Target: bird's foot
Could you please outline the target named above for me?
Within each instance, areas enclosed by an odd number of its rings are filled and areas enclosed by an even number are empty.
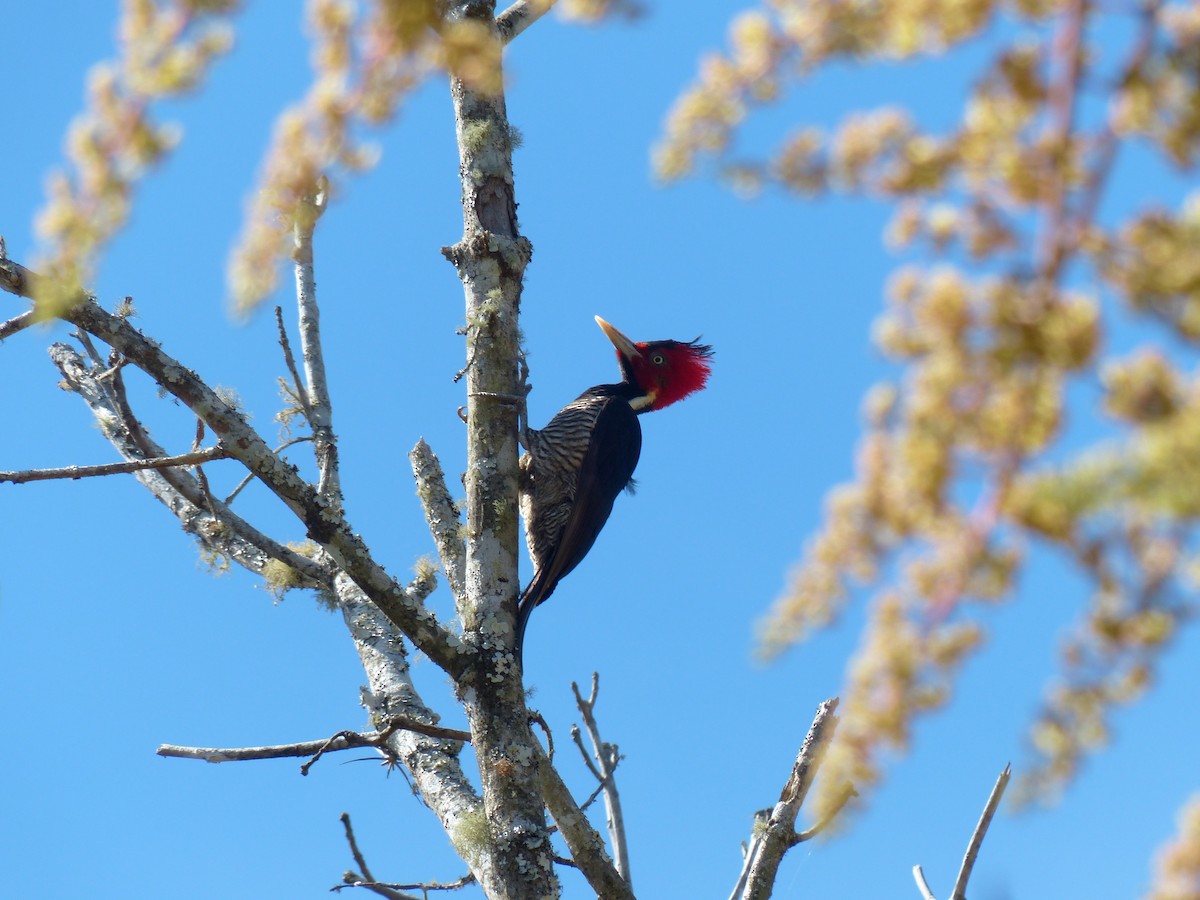
[[[525,449],[529,450],[527,398],[532,389],[532,385],[528,382],[529,370],[523,351],[519,356],[519,370],[518,393],[513,393],[482,391],[471,392],[468,396],[478,398],[489,398],[512,404],[516,407],[518,415],[518,423],[517,434],[520,445]]]

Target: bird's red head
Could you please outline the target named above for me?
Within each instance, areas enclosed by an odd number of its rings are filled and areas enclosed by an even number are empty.
[[[681,342],[670,340],[635,343],[601,317],[595,316],[597,323],[615,346],[624,381],[638,387],[642,394],[630,403],[638,412],[658,410],[670,405],[705,387],[711,370],[710,362],[713,352],[712,347],[695,341]]]

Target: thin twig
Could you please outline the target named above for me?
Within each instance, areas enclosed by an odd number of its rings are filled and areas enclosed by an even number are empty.
[[[1060,28],[1054,39],[1059,66],[1058,78],[1049,86],[1047,101],[1053,117],[1051,146],[1055,155],[1049,160],[1054,164],[1045,173],[1050,192],[1046,200],[1047,221],[1039,246],[1040,270],[1047,285],[1056,283],[1069,249],[1066,230],[1068,185],[1065,170],[1074,126],[1077,103],[1085,62],[1082,41],[1087,13],[1087,0],[1071,0]]]
[[[1011,776],[1011,766],[1007,763],[994,785],[970,840],[950,896],[950,900],[965,900],[967,885],[985,835]],[[935,900],[935,896],[926,880],[921,865],[916,865],[913,869],[914,880],[924,900]]]
[[[918,864],[913,867],[913,876],[918,888],[922,895],[923,900],[936,900],[935,896],[932,891],[926,880],[921,866]]]
[[[971,838],[952,891],[950,900],[965,900],[967,884],[984,838],[1011,776],[1011,764],[1006,764],[994,786]]]
[[[417,492],[448,583],[456,601],[456,608],[461,615],[464,611],[465,596],[465,564],[466,550],[462,535],[461,516],[451,497],[440,462],[423,437],[408,454],[417,487]]]
[[[456,890],[476,882],[474,876],[470,871],[453,883],[434,882],[403,884],[380,882],[373,875],[357,842],[348,813],[342,813],[339,817],[344,827],[345,835],[356,864],[362,874],[361,878],[356,872],[347,872],[343,877],[343,884],[330,888],[334,892],[339,892],[348,887],[358,887],[365,888],[393,900],[417,900],[412,896],[401,892],[407,890],[420,890],[423,894],[432,890]]]
[[[305,373],[304,384],[296,376],[296,384],[303,399],[305,412],[314,437],[314,448],[319,475],[317,489],[319,496],[340,507],[341,495],[337,445],[332,426],[332,406],[323,356],[314,262],[313,241],[316,224],[328,205],[328,179],[322,175],[317,180],[311,192],[305,199],[300,216],[296,220],[293,236],[299,336]]]
[[[0,324],[0,342],[28,327],[37,321],[34,310],[27,310]]]
[[[546,806],[575,861],[596,895],[611,900],[633,900],[633,894],[604,850],[603,841],[582,812],[564,782],[539,745],[535,741],[534,746],[537,759],[541,790]]]
[[[550,760],[553,761],[555,752],[553,734],[548,724],[542,715],[537,710],[529,710],[529,720],[531,724],[535,723],[539,725],[546,737],[547,743],[547,753]]]
[[[344,812],[339,817],[344,827],[345,835],[353,857],[358,868],[367,881],[373,882],[376,880],[357,844],[349,814]]]
[[[572,688],[593,748],[595,760],[599,768],[598,772],[589,764],[590,769],[600,782],[604,793],[607,826],[618,872],[631,888],[631,870],[622,809],[614,774],[620,759],[618,747],[601,739],[594,711],[598,695],[598,672],[593,672],[589,699],[584,700],[576,683],[572,682]],[[578,729],[574,729],[574,735],[582,753],[582,745],[578,738]]]
[[[832,698],[820,704],[795,760],[789,777],[775,806],[756,815],[754,835],[744,855],[743,866],[729,900],[763,900],[771,896],[780,863],[785,853],[802,839],[795,831],[795,821],[837,726],[837,719],[834,713],[838,704],[837,698]]]
[[[208,748],[163,744],[155,752],[162,757],[200,759],[213,763],[295,757],[311,757],[329,752],[365,747],[381,748],[394,732],[401,730],[411,731],[435,738],[467,742],[471,741],[470,733],[462,730],[446,728],[417,721],[408,717],[398,716],[392,718],[382,730],[364,733],[343,730],[330,738],[287,744],[237,748]]]
[[[252,473],[243,478],[223,502],[226,506],[230,505],[232,502],[249,483],[255,479],[255,475]],[[313,440],[312,436],[306,435],[290,439],[274,448],[273,452],[277,454],[283,450],[297,443]]]
[[[145,470],[197,465],[208,461],[231,458],[225,447],[216,446],[173,456],[134,460],[116,463],[86,466],[69,466],[58,468],[11,471],[0,471],[0,483],[10,482],[14,484],[57,479],[77,480],[82,478],[131,473]]]
[[[292,378],[293,390],[289,392],[300,405],[303,414],[307,423],[311,426],[312,413],[304,383],[301,379],[291,347],[282,315],[282,307],[277,305],[274,309],[277,327],[279,343],[283,353],[286,366]]]
[[[496,17],[496,26],[501,42],[507,44],[540,18],[555,4],[556,0],[517,0]]]
[[[200,489],[207,502],[207,508],[214,512],[217,507],[217,502],[212,493],[206,474],[201,466],[196,466],[194,474]],[[203,419],[197,417],[193,446],[193,452],[198,451],[202,445],[205,432],[205,425]],[[118,367],[115,372],[120,372]]]
[[[1072,240],[1077,243],[1082,239],[1095,218],[1103,192],[1120,147],[1120,143],[1111,113],[1097,141],[1096,161],[1087,174],[1083,196],[1071,230]],[[1116,84],[1128,84],[1138,75],[1152,52],[1157,28],[1157,14],[1161,4],[1158,0],[1146,0],[1139,11],[1140,29],[1129,57],[1116,80]]]
[[[347,873],[344,884],[333,886],[330,891],[339,892],[347,888],[365,888],[395,900],[419,900],[413,895],[401,892],[405,890],[420,890],[425,894],[430,891],[454,891],[475,883],[475,877],[469,873],[456,881],[447,883],[435,882],[404,884],[365,881],[354,878],[354,873]]]

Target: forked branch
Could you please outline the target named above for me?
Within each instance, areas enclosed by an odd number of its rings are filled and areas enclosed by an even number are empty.
[[[825,751],[836,729],[837,719],[833,714],[838,704],[837,697],[821,702],[794,763],[791,774],[781,793],[779,800],[771,810],[765,810],[756,817],[755,833],[746,851],[742,871],[729,900],[763,900],[771,896],[780,862],[789,848],[819,832],[837,810],[812,829],[802,834],[796,831],[795,822],[806,795],[814,780]],[[853,795],[853,789],[847,786],[838,809]]]
[[[585,701],[575,681],[571,686],[592,746],[594,765],[584,750],[577,726],[572,729],[572,735],[589,769],[598,780],[605,799],[607,828],[618,872],[631,889],[631,871],[622,810],[614,775],[620,756],[617,745],[605,742],[601,739],[594,713],[598,692],[598,673],[593,673],[589,698]]]
[[[950,896],[948,900],[965,900],[967,884],[984,838],[1011,776],[1011,765],[1006,764],[994,786],[970,840]],[[921,865],[915,865],[913,871],[913,877],[924,900],[936,900],[924,876]]]

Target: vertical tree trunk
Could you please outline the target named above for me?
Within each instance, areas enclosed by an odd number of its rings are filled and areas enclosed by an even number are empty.
[[[517,411],[514,399],[518,393],[518,312],[523,273],[532,250],[518,232],[512,173],[510,134],[502,91],[486,94],[456,78],[452,82],[463,191],[464,234],[460,242],[444,251],[460,272],[466,297],[468,413],[466,595],[459,611],[468,648],[478,655],[459,685],[479,764],[491,852],[486,855],[490,871],[476,872],[490,898],[554,897],[560,893],[552,865],[535,755],[521,681],[512,652],[515,600],[518,590]],[[494,34],[494,3],[469,0],[456,4],[450,17],[453,23],[480,22]]]

